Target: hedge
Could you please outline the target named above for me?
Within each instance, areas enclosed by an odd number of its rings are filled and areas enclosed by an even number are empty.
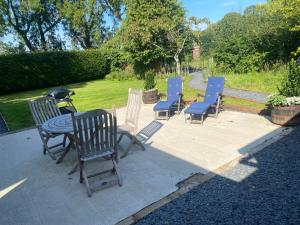
[[[110,60],[108,56],[99,50],[90,50],[86,51],[76,51],[33,53],[14,55],[4,55],[0,56],[0,94],[4,94],[8,93],[40,88],[50,87],[63,85],[76,82],[82,82],[97,79],[103,79],[110,71]]]

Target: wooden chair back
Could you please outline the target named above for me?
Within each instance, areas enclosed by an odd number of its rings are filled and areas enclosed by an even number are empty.
[[[37,126],[39,126],[43,124],[46,121],[54,117],[62,115],[56,104],[55,100],[47,97],[42,97],[37,99],[29,101],[29,107],[32,114],[34,120]]]
[[[117,122],[115,114],[105,110],[97,109],[77,115],[72,115],[73,124],[74,128],[74,132],[76,147],[78,153],[80,157],[84,157],[93,158],[94,156],[98,156],[102,153],[109,152],[115,152],[117,149]]]
[[[125,124],[133,128],[133,129],[134,134],[137,130],[138,126],[138,121],[141,108],[142,104],[142,90],[135,89],[131,89],[131,87],[128,92],[128,100],[126,110],[125,120]]]

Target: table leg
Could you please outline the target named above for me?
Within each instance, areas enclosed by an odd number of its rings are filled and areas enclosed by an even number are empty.
[[[56,164],[58,164],[62,162],[64,158],[70,150],[74,145],[74,140],[75,142],[73,135],[71,134],[66,134],[67,138],[68,136],[69,142],[69,143],[62,154],[61,155],[56,162]]]

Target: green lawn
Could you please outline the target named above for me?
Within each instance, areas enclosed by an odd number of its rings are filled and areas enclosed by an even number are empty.
[[[254,91],[273,94],[277,92],[277,88],[280,84],[286,72],[282,71],[277,71],[279,72],[254,72],[246,74],[227,74],[225,75],[226,79],[225,86],[229,88],[233,88],[237,89]]]
[[[114,105],[117,107],[125,105],[127,100],[127,93],[129,88],[143,88],[143,81],[139,80],[118,81],[98,80],[89,82],[69,85],[67,87],[75,91],[76,95],[73,97],[75,105],[79,111],[85,111],[97,108],[110,108]],[[32,126],[34,125],[28,106],[28,101],[44,94],[49,89],[42,89],[38,90],[17,93],[8,95],[0,96],[0,110],[4,115],[11,130],[16,130]],[[244,100],[231,98],[225,98],[224,100],[226,104],[246,105],[258,108],[263,108],[264,104],[255,103]],[[195,99],[197,91],[188,87],[189,78],[185,78],[184,85],[184,98],[190,100]],[[166,92],[166,81],[163,79],[157,81],[157,87],[160,92]]]

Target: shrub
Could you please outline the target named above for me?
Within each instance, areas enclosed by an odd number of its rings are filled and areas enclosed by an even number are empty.
[[[89,50],[87,51],[45,52],[43,53],[31,53],[15,55],[8,55],[0,56],[0,94],[2,94],[32,89],[63,85],[75,82],[82,82],[97,79],[103,79],[110,71],[110,58],[100,50]]]
[[[269,97],[268,95],[267,102],[273,106],[283,106],[287,105],[287,100],[285,96],[281,95],[270,95]]]
[[[155,88],[156,84],[155,79],[156,74],[155,74],[154,70],[150,70],[146,72],[145,75],[144,90],[149,90]]]
[[[300,66],[293,58],[289,64],[289,69],[288,74],[285,78],[279,89],[279,93],[287,97],[300,96]]]
[[[118,70],[114,70],[116,71],[112,71],[110,74],[106,75],[105,79],[110,80],[119,80],[117,81],[128,80],[133,79],[136,77],[131,73],[127,73],[129,72]]]

